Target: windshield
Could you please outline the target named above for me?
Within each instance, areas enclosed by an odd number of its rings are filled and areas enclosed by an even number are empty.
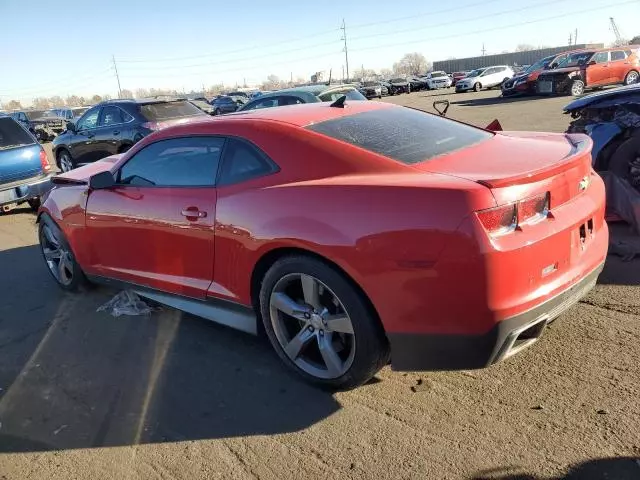
[[[73,117],[79,117],[87,111],[89,107],[80,107],[78,108],[74,108],[72,109]]]
[[[571,54],[559,62],[557,68],[561,68],[578,66],[586,64],[587,60],[594,54],[593,50],[588,52],[579,52]]]
[[[439,72],[432,72],[431,74],[431,78],[444,77],[448,76],[447,75],[446,72],[442,71],[437,71]]]
[[[29,120],[34,120],[32,119],[40,118],[43,116],[44,112],[40,110],[34,110],[30,111],[26,111],[24,112]]]
[[[0,117],[0,149],[4,149],[33,144],[35,143],[34,138],[30,135],[16,122],[10,118],[6,117]]]
[[[320,93],[317,97],[322,101],[334,101],[341,97],[346,95],[348,100],[367,100],[365,96],[363,95],[357,90],[352,87],[333,89]]]
[[[49,111],[45,111],[42,115],[43,118],[59,118],[60,116],[57,110],[47,110]]]
[[[185,117],[207,115],[191,103],[184,101],[175,101],[177,102],[157,103],[142,105],[140,110],[144,117],[150,121],[159,121]]]
[[[542,59],[530,66],[525,70],[524,69],[524,73],[531,73],[540,70],[544,69],[553,59],[555,57],[547,57]]]
[[[377,82],[369,81],[365,81],[367,82],[363,82],[363,86],[368,87],[375,86],[379,86],[379,83]]]
[[[406,164],[415,164],[432,158],[479,142],[491,138],[492,134],[480,129],[417,110],[400,107],[380,109],[343,117],[311,125],[306,128],[396,160]]]
[[[388,81],[391,83],[399,83],[406,82],[406,80],[402,78],[395,78]]]
[[[470,72],[465,76],[468,77],[475,77],[481,75],[484,71],[486,69],[477,69]]]

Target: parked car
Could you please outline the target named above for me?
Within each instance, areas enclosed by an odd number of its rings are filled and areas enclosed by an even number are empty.
[[[390,94],[393,95],[403,93],[407,93],[407,94],[411,92],[411,85],[406,79],[402,78],[394,78],[387,81],[390,85]]]
[[[421,79],[426,83],[426,88],[430,90],[434,89],[445,88],[449,88],[452,84],[452,80],[446,72],[442,71],[435,71],[429,73]]]
[[[360,101],[368,99],[352,85],[333,85],[319,84],[285,89],[265,94],[240,107],[238,111],[244,111],[274,107],[299,104],[335,101],[338,98],[344,95],[351,101]]]
[[[66,122],[51,111],[31,110],[17,111],[11,113],[11,117],[20,123],[35,136],[38,141],[43,142],[54,138],[65,130]]]
[[[280,359],[306,380],[329,388],[351,388],[366,382],[389,361],[396,370],[465,369],[485,367],[517,353],[540,338],[548,324],[592,289],[606,259],[608,243],[603,181],[591,171],[591,140],[584,135],[495,133],[416,110],[383,103],[347,100],[347,108],[340,102],[262,109],[173,126],[145,138],[127,152],[59,176],[38,217],[40,246],[48,269],[63,290],[76,290],[84,281],[115,282],[146,297],[246,332],[258,333],[260,321]]]
[[[93,162],[110,155],[124,152],[147,135],[170,125],[182,122],[186,119],[206,115],[203,111],[185,100],[171,101],[155,99],[129,99],[105,101],[91,108],[75,122],[68,122],[66,131],[53,140],[53,154],[59,169],[65,172],[84,164]]]
[[[381,81],[380,83],[382,87],[382,94],[383,96],[390,95],[394,95],[393,88],[391,84],[387,81]]]
[[[383,87],[380,82],[370,81],[364,81],[358,89],[358,91],[368,99],[375,98],[381,98],[383,93],[382,92]]]
[[[537,78],[545,69],[555,68],[558,62],[570,54],[566,52],[558,55],[553,55],[543,58],[505,82],[501,86],[503,98],[504,97],[520,94],[532,94],[536,92]]]
[[[407,82],[409,82],[411,91],[418,91],[423,90],[427,88],[427,85],[425,81],[420,78],[411,76],[407,77]]]
[[[40,197],[50,190],[51,169],[44,149],[27,129],[8,115],[0,114],[0,212],[4,211],[12,204],[28,203],[35,211],[40,207]]]
[[[233,97],[222,95],[217,97],[211,101],[211,105],[213,109],[213,115],[218,115],[230,113],[235,112],[239,108],[247,103],[244,99],[242,100],[238,97]]]
[[[536,91],[540,94],[570,94],[575,96],[582,95],[586,89],[596,87],[619,84],[629,85],[637,82],[640,78],[640,60],[638,54],[639,46],[625,46],[596,50],[586,50],[574,53],[559,63],[557,69],[539,74]]]
[[[67,121],[71,121],[78,118],[87,111],[91,107],[87,106],[85,107],[81,107],[65,108],[67,107],[59,108],[55,108],[50,110],[54,115]]]
[[[483,89],[488,89],[498,87],[515,75],[511,67],[507,66],[493,66],[474,70],[471,72],[464,78],[460,80],[456,83],[456,93],[465,92],[471,90],[473,90],[477,92]]]
[[[239,91],[235,91],[224,94],[227,96],[232,97],[234,97],[240,99],[242,99],[245,103],[251,100],[252,96],[249,92]]]
[[[455,86],[459,80],[466,77],[468,75],[469,71],[462,71],[460,72],[454,72],[452,75],[452,86]]]

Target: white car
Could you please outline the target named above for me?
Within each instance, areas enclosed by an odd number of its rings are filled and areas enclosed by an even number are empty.
[[[452,84],[452,80],[445,71],[436,71],[428,73],[426,76],[421,77],[420,80],[426,82],[428,90],[434,89],[445,88],[449,88]]]
[[[499,86],[505,81],[513,77],[515,73],[509,66],[493,66],[474,70],[467,75],[467,76],[456,83],[456,93],[469,91],[470,90],[479,91],[484,88],[491,88]]]

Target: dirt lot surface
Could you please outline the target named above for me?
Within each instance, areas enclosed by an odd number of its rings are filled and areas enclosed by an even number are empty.
[[[0,345],[0,479],[272,479],[357,478],[386,479],[410,478],[431,479],[640,479],[640,260],[625,263],[611,256],[595,290],[553,324],[537,344],[506,362],[482,371],[403,374],[384,369],[373,383],[350,392],[330,394],[315,390],[287,374],[265,341],[168,309],[146,317],[113,317],[95,310],[115,293],[102,287],[79,295],[65,295],[50,279],[38,250],[33,214],[24,208],[0,217]],[[560,112],[567,98],[502,101],[497,92],[451,95],[450,117],[484,126],[497,116],[506,129],[563,131],[569,119]],[[446,96],[419,92],[385,100],[430,110],[432,100]]]

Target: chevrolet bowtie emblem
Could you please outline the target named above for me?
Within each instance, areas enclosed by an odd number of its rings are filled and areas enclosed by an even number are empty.
[[[584,177],[584,178],[580,180],[578,187],[579,187],[579,191],[583,191],[586,190],[590,183],[590,178],[587,176]]]

